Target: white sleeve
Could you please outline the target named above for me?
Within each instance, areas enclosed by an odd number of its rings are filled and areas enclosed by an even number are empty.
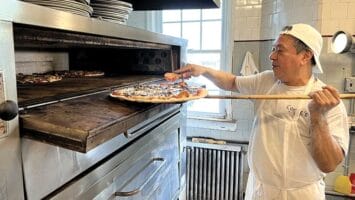
[[[264,71],[260,73],[255,75],[245,76],[237,76],[235,80],[235,83],[237,87],[238,92],[242,93],[243,94],[264,94],[271,88],[275,81],[274,75],[272,71],[268,70],[269,71]]]
[[[333,137],[342,148],[346,154],[348,152],[349,140],[349,129],[347,115],[346,109],[343,103],[340,103],[339,105],[332,109],[327,113],[327,121],[331,134]]]

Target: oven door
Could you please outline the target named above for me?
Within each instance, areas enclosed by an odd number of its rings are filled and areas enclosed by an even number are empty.
[[[110,159],[83,177],[70,183],[68,187],[49,197],[49,199],[130,199],[134,200],[149,199],[159,199],[163,200],[174,199],[177,197],[179,189],[179,139],[180,113],[177,113],[156,127],[150,130],[140,138]]]

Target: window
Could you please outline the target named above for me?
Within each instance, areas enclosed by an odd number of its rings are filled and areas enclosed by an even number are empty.
[[[224,60],[229,57],[226,56],[227,46],[225,41],[229,41],[222,32],[226,27],[228,15],[226,13],[227,9],[231,7],[230,5],[222,5],[222,2],[220,8],[212,9],[200,9],[178,10],[164,10],[162,13],[162,33],[178,37],[184,38],[188,40],[187,55],[187,62],[199,64],[211,67],[219,70],[230,71],[230,68],[225,67],[229,63]],[[188,111],[189,117],[218,118],[222,118],[226,119],[230,117],[230,101],[226,100],[208,99],[201,99],[201,100],[189,102]],[[190,81],[204,83],[211,94],[224,94],[225,92],[216,87],[211,81],[203,77],[195,77]],[[229,1],[225,1],[227,4]]]

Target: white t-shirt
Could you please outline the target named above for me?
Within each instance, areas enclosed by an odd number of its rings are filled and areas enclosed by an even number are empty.
[[[236,79],[236,85],[240,93],[245,94],[267,94],[276,82],[274,89],[269,94],[279,94],[292,95],[303,94],[306,86],[288,86],[275,79],[273,71],[268,70],[255,75],[247,76],[238,76]],[[345,152],[347,154],[349,141],[349,129],[347,121],[347,111],[342,101],[341,103],[327,112],[326,116],[328,125],[332,135]],[[297,109],[301,109],[300,118],[298,122],[298,126],[303,126],[310,127],[310,124],[308,107],[298,108],[298,101],[309,101],[311,100],[277,100],[268,102],[268,106],[273,106],[276,111],[272,114],[280,118],[292,117]],[[318,79],[315,79],[314,85],[311,91],[321,90],[325,84]],[[254,100],[257,110],[260,105],[261,100]],[[310,139],[309,133],[303,133],[306,139],[304,140]]]

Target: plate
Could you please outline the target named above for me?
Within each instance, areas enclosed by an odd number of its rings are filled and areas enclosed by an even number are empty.
[[[77,14],[83,16],[90,17],[91,14],[86,11],[70,8],[63,6],[57,5],[59,6],[46,6],[49,8],[62,11],[67,12],[74,14]],[[45,6],[46,5],[42,5],[40,3],[38,4],[37,5]]]
[[[90,4],[90,0],[73,0],[77,2],[78,2],[89,5]]]
[[[119,12],[123,11],[129,13],[134,9],[126,7],[120,6],[112,6],[105,4],[91,4],[91,5],[94,9],[95,10],[104,10],[115,11],[113,12],[117,11],[121,11]]]
[[[86,4],[81,3],[71,0],[50,0],[52,1],[44,0],[23,0],[23,1],[40,5],[44,6],[53,7],[64,7],[70,9],[76,9],[88,12],[88,13],[92,13],[93,12],[93,8],[90,6]]]
[[[97,16],[110,17],[122,19],[126,19],[126,20],[128,19],[128,15],[126,14],[118,13],[103,11],[95,11],[94,14],[95,15]]]
[[[97,16],[94,15],[92,16],[99,20],[111,22],[113,23],[126,24],[126,20],[122,19],[119,19],[115,18],[115,19],[107,17]]]
[[[108,5],[119,5],[127,7],[132,8],[132,4],[128,2],[116,0],[91,0],[91,3],[100,3]]]
[[[91,14],[86,11],[81,10],[77,9],[69,8],[61,6],[50,6],[49,8],[55,9],[63,11],[68,12],[75,14],[81,15],[83,16],[90,17]]]

